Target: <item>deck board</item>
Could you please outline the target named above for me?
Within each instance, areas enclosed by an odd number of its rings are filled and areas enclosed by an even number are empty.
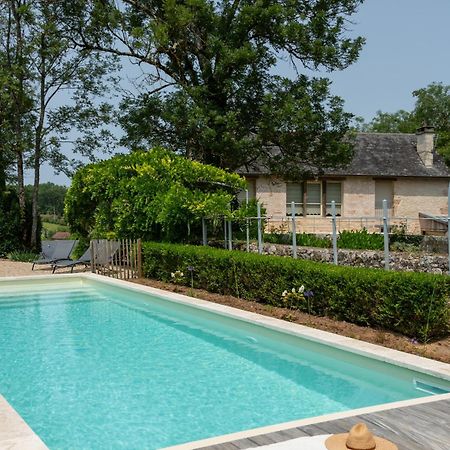
[[[282,442],[299,437],[346,432],[355,424],[364,421],[375,434],[395,442],[400,450],[450,450],[450,400],[439,400],[437,401],[411,406],[398,408],[341,419],[309,425],[252,437],[223,444],[219,444],[209,447],[202,447],[202,450],[233,450],[230,444],[240,449],[253,448],[278,442]]]

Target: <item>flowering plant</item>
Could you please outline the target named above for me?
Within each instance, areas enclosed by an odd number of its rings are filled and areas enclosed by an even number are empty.
[[[184,278],[184,274],[182,271],[178,270],[175,270],[177,271],[171,273],[171,278],[173,282],[177,284],[181,284],[182,283]]]
[[[286,290],[282,292],[282,302],[284,307],[291,309],[301,309],[306,299],[307,305],[308,313],[311,314],[311,300],[314,295],[312,290],[306,290],[303,284],[297,289],[293,287],[290,291]]]

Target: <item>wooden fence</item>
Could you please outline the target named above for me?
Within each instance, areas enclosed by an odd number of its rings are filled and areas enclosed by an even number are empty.
[[[142,278],[142,246],[141,239],[132,239],[110,240],[102,239],[100,240],[93,240],[90,242],[91,260],[91,272],[114,278],[121,279]]]

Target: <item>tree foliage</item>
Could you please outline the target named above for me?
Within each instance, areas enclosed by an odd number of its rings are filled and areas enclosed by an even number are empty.
[[[216,2],[205,0],[174,1],[134,0],[92,2],[85,0],[64,2],[66,22],[80,48],[129,57],[136,62],[151,69],[142,86],[142,94],[126,99],[122,105],[121,123],[126,133],[123,143],[133,148],[162,145],[198,161],[233,170],[258,160],[273,171],[289,177],[298,174],[299,163],[309,171],[348,161],[351,155],[351,145],[340,141],[349,128],[351,116],[343,111],[342,100],[332,95],[327,81],[299,75],[293,79],[273,75],[273,71],[281,58],[289,59],[298,71],[301,67],[330,70],[342,70],[355,61],[363,44],[363,38],[351,38],[347,36],[348,19],[364,0],[294,0],[288,3],[275,0],[223,0]]]
[[[189,234],[190,228],[198,225],[201,218],[207,216],[212,217],[230,214],[230,204],[236,192],[245,187],[245,181],[236,174],[228,173],[218,168],[191,161],[161,148],[155,148],[147,152],[135,152],[129,155],[119,155],[105,161],[88,165],[77,171],[67,194],[65,207],[66,217],[72,231],[84,237],[139,237],[147,239],[158,239],[181,240]]]
[[[31,244],[32,206],[30,200],[26,199],[25,206],[25,222],[24,229],[22,230],[20,207],[18,197],[16,190],[7,186],[4,190],[0,190],[0,257],[6,257],[10,252],[26,250],[34,247]],[[38,225],[38,238],[37,247],[40,247],[40,239],[41,223],[39,220]]]
[[[35,248],[38,242],[40,166],[47,161],[58,170],[68,173],[78,162],[73,156],[76,152],[92,159],[95,151],[110,142],[110,133],[101,127],[110,120],[111,106],[99,100],[108,86],[110,74],[116,67],[112,56],[100,55],[84,50],[75,49],[64,23],[60,5],[56,2],[44,0],[5,0],[0,3],[0,80],[2,84],[0,99],[1,151],[14,157],[8,161],[9,166],[15,163],[21,217],[24,224],[25,202],[24,169],[33,169],[34,185],[32,197],[32,220],[31,242]],[[62,143],[71,140],[72,155],[68,156],[62,150]],[[0,160],[0,182],[4,172]],[[63,91],[65,100],[62,104],[60,95]]]
[[[400,110],[393,113],[385,113],[378,111],[374,119],[370,122],[362,127],[364,131],[381,132],[390,132],[413,133],[421,126],[425,125],[434,126],[437,133],[436,149],[446,158],[448,164],[450,164],[450,85],[435,82],[428,85],[427,87],[413,91],[412,94],[416,99],[415,106],[413,110],[409,112],[404,110]]]
[[[51,182],[41,183],[39,187],[39,210],[41,214],[52,214],[56,215],[60,217],[64,215],[64,201],[68,188],[65,186],[55,184]],[[31,199],[33,187],[29,185],[26,188],[27,197]]]

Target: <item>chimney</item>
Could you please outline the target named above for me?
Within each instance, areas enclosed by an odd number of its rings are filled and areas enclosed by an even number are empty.
[[[427,168],[431,168],[433,165],[434,141],[435,132],[433,127],[425,125],[419,128],[418,128],[416,133],[417,139],[417,152],[423,163]]]

